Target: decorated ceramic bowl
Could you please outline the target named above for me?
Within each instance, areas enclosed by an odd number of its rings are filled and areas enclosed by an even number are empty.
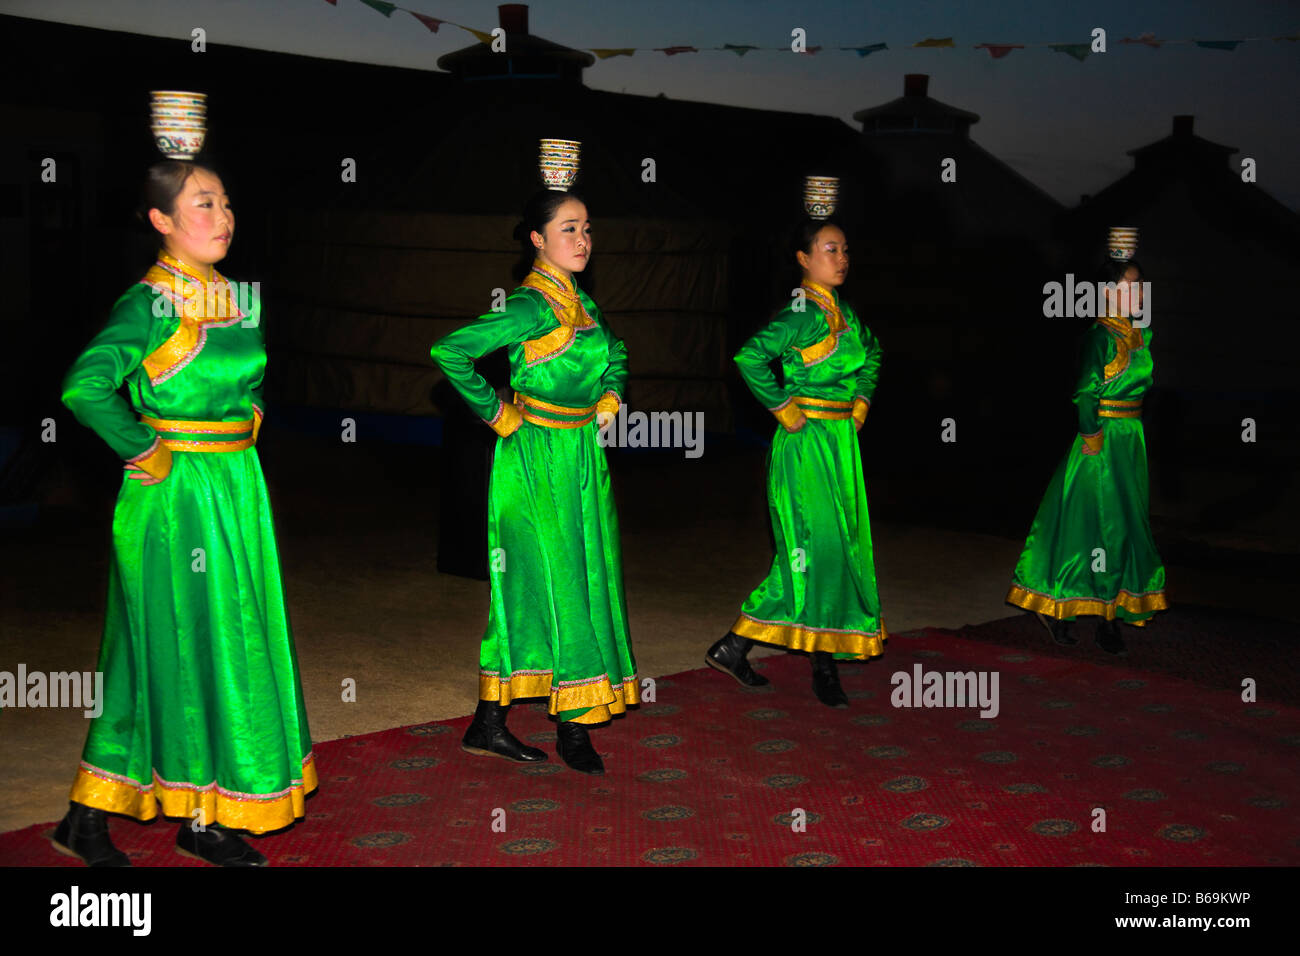
[[[541,168],[542,178],[547,188],[555,190],[566,190],[576,181],[577,169],[569,169]]]
[[[155,142],[159,150],[167,157],[173,159],[189,160],[201,150],[205,137],[205,131],[180,130],[164,127],[154,129]]]

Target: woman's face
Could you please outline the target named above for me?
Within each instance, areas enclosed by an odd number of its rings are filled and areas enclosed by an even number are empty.
[[[196,268],[208,268],[225,257],[232,239],[235,222],[231,205],[219,177],[203,169],[196,169],[188,178],[175,203],[174,213],[170,216],[156,208],[149,211],[150,222],[165,236],[164,245],[169,253],[183,262]]]
[[[800,251],[795,254],[808,279],[827,287],[838,287],[844,282],[849,266],[849,255],[847,241],[841,229],[829,224],[820,229],[814,238],[810,252]]]
[[[582,272],[587,265],[592,251],[592,232],[585,205],[579,200],[570,197],[559,206],[553,219],[545,225],[543,234],[533,230],[530,236],[540,258],[548,264],[567,273]]]
[[[1121,314],[1121,305],[1123,301],[1120,296],[1123,289],[1127,288],[1128,292],[1127,307],[1130,316],[1142,308],[1142,290],[1139,270],[1134,266],[1130,265],[1126,269],[1121,279],[1116,282],[1116,289],[1114,293],[1107,292],[1108,304],[1108,313],[1114,315]]]

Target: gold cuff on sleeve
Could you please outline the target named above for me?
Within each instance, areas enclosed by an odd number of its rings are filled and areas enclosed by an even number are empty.
[[[127,465],[133,465],[153,477],[159,479],[166,479],[172,467],[172,450],[156,438],[154,443],[149,450],[141,455],[127,461]]]
[[[859,429],[864,424],[868,414],[870,405],[869,401],[861,397],[856,397],[853,404],[852,417]]]
[[[803,412],[793,400],[789,400],[786,404],[775,409],[770,409],[779,422],[788,430],[796,430],[801,421],[805,419]]]
[[[1101,451],[1103,444],[1103,434],[1101,430],[1090,435],[1080,435],[1084,443],[1091,452],[1096,453]]]
[[[519,408],[513,404],[502,402],[497,415],[488,423],[499,436],[505,437],[511,435],[521,426],[523,419]]]
[[[258,406],[254,404],[253,409],[254,414],[252,435],[254,444],[256,444],[264,414]]]
[[[617,414],[620,404],[620,400],[617,394],[612,391],[606,391],[596,403],[596,409],[598,413],[605,412],[613,414]]]

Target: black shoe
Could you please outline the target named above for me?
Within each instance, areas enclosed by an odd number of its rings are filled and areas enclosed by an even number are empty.
[[[1095,642],[1102,650],[1110,654],[1122,656],[1126,655],[1126,646],[1120,634],[1119,622],[1115,620],[1107,620],[1099,618],[1095,633]]]
[[[748,661],[747,656],[753,642],[729,631],[725,636],[710,647],[706,654],[706,664],[733,677],[744,686],[755,687],[769,685],[769,679],[755,672]]]
[[[268,860],[264,855],[250,846],[231,830],[215,825],[210,825],[200,831],[193,830],[191,824],[187,822],[180,824],[175,845],[178,853],[218,866],[229,867],[256,867],[267,866]]]
[[[1079,640],[1070,633],[1072,621],[1048,617],[1040,612],[1035,612],[1039,621],[1047,630],[1053,641],[1059,646],[1076,646]]]
[[[840,709],[849,707],[848,699],[840,684],[835,660],[829,652],[813,652],[813,690],[818,699],[824,704],[830,707]]]
[[[75,802],[70,802],[70,809],[58,826],[51,839],[55,849],[64,854],[80,858],[90,867],[127,867],[131,865],[127,856],[115,847],[110,839],[106,812]]]
[[[510,705],[502,706],[493,701],[480,700],[473,720],[462,740],[462,750],[479,755],[498,756],[519,762],[541,762],[547,760],[545,751],[525,745],[506,729],[506,715]]]
[[[588,732],[585,726],[571,721],[562,721],[558,724],[557,735],[557,753],[570,768],[579,772],[595,775],[602,775],[604,771],[603,763],[591,744]]]

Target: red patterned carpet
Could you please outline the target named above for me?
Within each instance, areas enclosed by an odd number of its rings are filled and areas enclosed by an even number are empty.
[[[468,717],[324,743],[317,747],[321,784],[303,823],[255,843],[278,866],[545,865],[1219,866],[1300,864],[1300,710],[1290,704],[1241,702],[1237,679],[1197,681],[1107,658],[1087,644],[1070,651],[1024,640],[1034,629],[1015,619],[998,623],[1008,642],[996,643],[994,624],[971,635],[934,629],[894,636],[880,661],[840,666],[851,709],[830,711],[811,696],[808,659],[790,654],[757,662],[774,685],[749,691],[707,668],[658,680],[655,702],[592,733],[608,769],[604,778],[570,772],[554,755],[554,727],[537,705],[514,707],[510,726],[522,738],[551,752],[549,763],[527,767],[461,753],[458,742]],[[919,664],[926,670],[998,672],[1001,713],[982,720],[975,709],[891,707],[891,675]],[[201,865],[173,853],[174,825],[162,820],[146,826],[114,818],[113,837],[137,866]],[[0,865],[55,866],[68,863],[47,844],[51,822],[0,835]],[[1105,808],[1105,832],[1093,831],[1094,808]],[[797,809],[807,814],[803,833],[790,826]]]

